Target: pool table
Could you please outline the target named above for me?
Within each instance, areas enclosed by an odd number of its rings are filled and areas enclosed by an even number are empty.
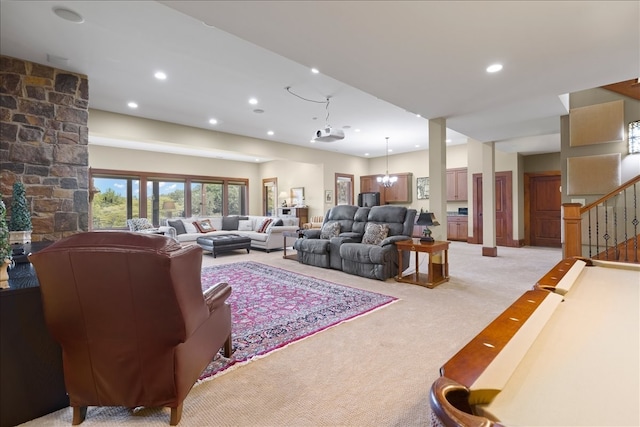
[[[433,423],[449,426],[489,426],[496,425],[519,426],[607,426],[640,425],[640,265],[578,259],[565,259],[559,263],[530,290],[526,292],[447,362],[441,367],[441,377],[434,382],[430,396]]]

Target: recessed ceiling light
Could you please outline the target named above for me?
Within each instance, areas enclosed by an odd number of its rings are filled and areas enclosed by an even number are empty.
[[[213,118],[212,117],[209,121],[210,124],[212,125],[216,125],[218,122],[219,121]]]
[[[167,76],[164,72],[160,71],[159,71],[154,74],[154,77],[159,80],[166,80]]]
[[[445,141],[446,143],[450,143],[453,141],[450,139],[446,139]]]
[[[59,17],[65,20],[76,23],[84,23],[84,18],[79,14],[69,9],[61,7],[55,7],[51,10]]]
[[[418,148],[421,146],[418,144],[417,144],[413,147]]]
[[[421,118],[422,116],[420,114],[416,114],[416,117]]]
[[[252,105],[254,105],[258,104],[258,100],[255,98],[250,98],[248,102]]]
[[[360,132],[362,130],[358,129],[353,130],[356,132]]]
[[[498,63],[494,64],[493,64],[488,67],[487,67],[486,71],[490,73],[494,73],[502,70],[503,68],[502,64],[496,64]]]
[[[320,71],[316,68],[311,68],[311,72],[315,74],[318,74],[319,72]]]
[[[363,154],[366,156],[367,156],[371,155],[368,153]]]
[[[313,138],[312,140],[311,138],[310,143],[312,143],[312,144],[316,142]]]
[[[269,130],[267,133],[268,135],[272,136],[274,135],[274,131]]]
[[[130,102],[127,104],[129,108],[135,109],[138,108],[138,104],[134,102]]]
[[[388,152],[392,152],[393,150],[392,149],[388,149]]]

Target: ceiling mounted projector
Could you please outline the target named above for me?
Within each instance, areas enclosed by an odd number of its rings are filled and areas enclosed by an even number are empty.
[[[316,136],[315,141],[326,142],[332,142],[344,139],[345,136],[343,131],[340,129],[336,129],[329,127],[324,127],[326,128],[316,131]]]

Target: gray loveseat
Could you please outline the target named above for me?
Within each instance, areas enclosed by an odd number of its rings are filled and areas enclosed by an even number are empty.
[[[352,274],[382,280],[395,276],[398,271],[398,253],[394,242],[411,239],[416,214],[416,210],[403,207],[386,205],[369,208],[346,205],[341,205],[328,210],[321,229],[304,230],[304,238],[296,240],[293,247],[297,250],[299,262],[320,267],[337,269]],[[404,253],[403,265],[408,265],[410,253]],[[340,228],[335,236],[337,226]],[[329,235],[332,230],[334,235]]]

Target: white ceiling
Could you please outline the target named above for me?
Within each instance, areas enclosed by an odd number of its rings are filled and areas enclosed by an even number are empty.
[[[640,1],[163,1],[0,1],[0,53],[88,75],[91,108],[98,109],[360,156],[384,156],[386,136],[393,154],[428,148],[428,118],[446,118],[447,137],[460,144],[469,137],[482,142],[496,141],[498,150],[527,154],[560,151],[559,116],[568,113],[560,95],[639,77],[640,73]],[[336,128],[345,128],[346,139],[331,143],[309,143],[315,132],[326,124],[326,105],[301,100],[285,91],[287,86],[302,97],[321,101],[330,96],[328,124]],[[51,9],[63,6],[83,16],[84,23],[73,23],[57,17]],[[485,68],[496,61],[505,65],[501,73],[487,74]],[[169,77],[159,82],[152,75],[162,69]],[[252,153],[238,153],[238,158],[254,160]],[[131,111],[126,104],[133,99],[140,107]],[[249,105],[248,98],[257,97],[259,105]],[[208,124],[212,116],[220,121],[215,127]],[[310,67],[317,67],[321,74],[311,74]],[[109,144],[106,138],[95,143]]]

